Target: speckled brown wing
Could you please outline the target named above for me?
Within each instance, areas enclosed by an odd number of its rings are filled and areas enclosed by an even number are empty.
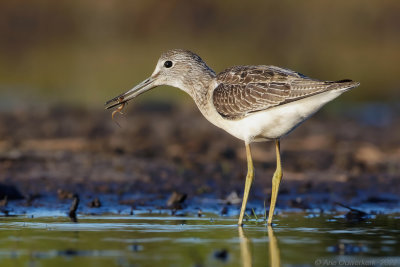
[[[230,119],[239,119],[251,113],[263,110],[284,104],[328,90],[335,89],[345,88],[345,86],[349,87],[348,83],[355,83],[349,80],[345,80],[336,82],[327,82],[315,80],[293,71],[273,66],[262,66],[236,66],[225,70],[217,75],[217,79],[218,85],[213,92],[212,99],[214,105],[218,113],[224,117]]]

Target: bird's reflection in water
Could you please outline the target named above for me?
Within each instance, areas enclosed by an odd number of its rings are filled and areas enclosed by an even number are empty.
[[[244,267],[248,267],[252,266],[252,256],[250,247],[251,243],[249,239],[246,236],[244,231],[242,227],[237,228],[239,232],[240,246],[242,266]],[[273,230],[271,226],[268,226],[267,229],[268,233],[269,245],[270,263],[269,266],[266,262],[266,266],[276,267],[280,267],[281,266],[280,261],[280,254],[278,245],[277,240],[274,234]]]
[[[268,234],[269,242],[270,260],[270,266],[273,267],[277,267],[281,266],[280,259],[280,253],[277,241],[277,239],[274,234],[273,230],[271,226],[268,226]]]
[[[250,240],[245,236],[244,232],[243,227],[240,227],[238,228],[239,232],[240,246],[242,265],[244,267],[251,267],[252,265],[252,256],[250,248]]]

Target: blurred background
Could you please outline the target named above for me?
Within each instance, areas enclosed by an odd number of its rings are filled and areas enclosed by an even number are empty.
[[[108,0],[60,1],[41,0],[25,1],[1,1],[0,15],[0,182],[15,184],[24,196],[44,191],[54,194],[60,188],[83,193],[86,189],[119,192],[163,192],[167,195],[176,190],[190,194],[212,193],[223,199],[233,191],[241,197],[246,171],[244,147],[241,142],[209,124],[201,115],[190,98],[176,88],[160,87],[129,103],[124,115],[117,114],[116,118],[121,127],[111,120],[111,111],[104,111],[104,102],[130,88],[150,75],[161,53],[172,48],[184,48],[197,52],[217,73],[232,65],[267,64],[290,68],[311,77],[326,80],[352,79],[361,82],[360,86],[330,103],[282,142],[286,192],[293,192],[288,203],[299,196],[299,183],[308,187],[302,192],[342,192],[354,202],[363,201],[380,190],[386,195],[400,189],[400,129],[399,118],[400,6],[400,1],[369,1],[359,0],[337,1],[193,1],[112,1]],[[252,146],[258,177],[270,177],[274,170],[275,155],[271,143]],[[270,179],[256,179],[257,186],[252,194],[265,201],[270,191]],[[365,185],[365,191],[357,190],[360,183]],[[108,185],[96,187],[102,181]],[[0,191],[0,199],[7,194]]]
[[[311,77],[323,80],[338,80],[348,78],[361,82],[361,87],[341,97],[341,101],[394,103],[399,100],[400,24],[400,3],[396,1],[364,1],[360,0],[338,1],[308,1],[300,3],[296,1],[212,1],[206,0],[186,1],[182,0],[160,1],[111,1],[107,0],[63,1],[38,0],[30,1],[2,1],[0,5],[0,108],[11,109],[19,105],[42,105],[50,103],[64,103],[102,109],[104,101],[128,89],[151,74],[159,55],[170,48],[185,48],[198,53],[217,73],[232,65],[251,64],[275,65],[292,69]],[[177,89],[163,88],[142,97],[137,101],[145,101],[153,99],[172,101],[182,96]]]

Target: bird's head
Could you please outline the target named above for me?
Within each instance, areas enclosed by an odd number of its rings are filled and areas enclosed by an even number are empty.
[[[166,52],[161,55],[151,76],[128,91],[106,102],[106,108],[108,109],[124,103],[149,90],[160,85],[166,85],[176,87],[190,94],[191,94],[190,90],[196,86],[196,84],[203,83],[202,79],[206,80],[210,77],[214,77],[215,75],[214,71],[208,67],[204,61],[199,56],[192,52],[181,49],[174,49]]]

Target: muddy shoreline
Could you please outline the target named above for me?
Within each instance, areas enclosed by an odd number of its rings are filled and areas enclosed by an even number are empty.
[[[54,196],[61,200],[60,192],[78,194],[86,198],[98,196],[101,201],[103,195],[116,195],[126,199],[137,194],[156,196],[165,204],[173,192],[187,195],[186,203],[202,198],[231,201],[241,197],[246,173],[245,151],[242,142],[209,124],[194,107],[174,107],[168,104],[136,105],[128,108],[123,116],[115,116],[121,127],[111,120],[111,113],[100,110],[96,111],[67,107],[55,107],[43,109],[2,112],[0,116],[0,199],[7,197],[8,201],[23,198],[26,202],[34,200],[46,205],[45,197]],[[363,120],[363,116],[353,117],[346,113],[336,116],[322,112],[312,118],[282,140],[282,155],[284,174],[278,205],[280,209],[336,208],[335,201],[357,207],[370,205],[396,211],[400,198],[400,120],[393,115],[390,122],[382,124],[379,119],[374,122]],[[269,198],[272,176],[275,166],[275,157],[272,143],[258,143],[252,145],[256,171],[256,176],[250,199],[259,205]],[[135,206],[145,205],[152,201],[143,197],[143,201],[136,201]]]

